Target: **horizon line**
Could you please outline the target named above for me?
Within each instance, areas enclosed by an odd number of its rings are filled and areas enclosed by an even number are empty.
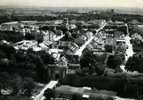
[[[140,9],[142,9],[143,11],[143,7],[127,7],[123,6],[125,7],[119,6],[114,6],[108,7],[110,6],[107,7],[103,6],[105,7],[101,6],[17,6],[9,5],[11,6],[7,5],[0,5],[0,8],[3,8],[1,7],[6,8],[100,8],[104,9],[108,8],[113,9],[126,8]]]

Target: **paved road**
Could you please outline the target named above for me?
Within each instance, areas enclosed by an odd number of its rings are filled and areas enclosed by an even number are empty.
[[[125,42],[128,47],[126,50],[125,61],[126,62],[127,62],[129,58],[133,56],[134,53],[133,48],[133,47],[130,41],[131,39],[129,35],[130,35],[128,25],[126,23],[125,25],[127,29],[127,35],[125,37]],[[125,65],[122,65],[120,66],[121,68],[124,72],[129,72],[125,69]]]
[[[96,34],[98,34],[100,31],[101,30],[105,27],[107,23],[105,22],[100,28],[96,30],[96,33],[95,35],[94,35],[81,46],[75,53],[75,55],[81,56],[82,54],[82,52],[86,47],[90,42],[91,44],[91,42],[96,36]]]
[[[133,54],[134,54],[132,45],[130,41],[131,39],[129,35],[130,33],[129,32],[128,25],[126,23],[125,25],[127,28],[127,37],[126,35],[125,40],[126,44],[128,47],[126,51],[126,57],[125,57],[127,62],[128,59],[130,59],[128,58],[133,56]]]
[[[44,100],[44,96],[43,96],[45,91],[49,88],[49,89],[53,89],[58,83],[58,81],[55,81],[53,80],[51,81],[42,89],[38,95],[35,95],[37,96],[33,99],[36,100]]]

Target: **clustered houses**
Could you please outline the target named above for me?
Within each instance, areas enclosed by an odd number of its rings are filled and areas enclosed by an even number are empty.
[[[114,53],[119,53],[117,54],[123,53],[124,55],[126,48],[125,41],[124,36],[125,38],[126,32],[124,31],[119,31],[124,29],[124,23],[114,22],[110,22],[106,25],[104,29],[102,29],[97,35],[96,32],[97,26],[100,26],[106,21],[102,20],[85,22],[81,21],[74,24],[72,19],[70,24],[70,22],[66,17],[63,21],[61,20],[43,22],[31,21],[30,21],[10,22],[1,24],[0,30],[3,31],[14,31],[19,32],[24,36],[29,35],[27,36],[31,35],[33,36],[32,40],[24,40],[15,44],[14,46],[17,50],[20,49],[27,50],[31,48],[35,51],[46,50],[54,57],[54,55],[56,60],[57,58],[57,62],[61,62],[62,58],[65,57],[67,59],[67,55],[69,56],[74,55],[75,52],[87,41],[92,37],[95,36],[91,43],[88,44],[88,48],[89,46],[94,52],[98,54],[100,52],[99,51],[112,53],[114,56]],[[63,64],[61,65],[67,65],[68,60],[67,60],[65,60]],[[41,41],[39,43],[39,41],[40,36],[41,37]],[[61,56],[63,52],[63,57],[59,57]]]
[[[140,34],[136,33],[131,36],[133,40],[139,40],[143,42],[143,38]]]
[[[24,34],[25,33],[31,33],[35,31],[37,31],[38,27],[35,23],[37,22],[35,21],[19,21],[21,22],[15,21],[17,22],[9,22],[1,24],[1,26],[0,30],[3,31],[11,31],[20,32]]]
[[[125,39],[124,40],[125,36],[125,35],[119,32],[121,34],[115,33],[108,33],[110,32],[105,30],[107,29],[104,30],[98,33],[100,34],[96,35],[96,36],[89,46],[95,51],[96,48],[96,51],[102,51],[109,52],[114,54],[116,51],[116,53],[120,51],[123,53],[125,53],[126,48]],[[110,46],[111,47],[110,49],[112,50],[107,50]]]
[[[16,31],[20,33],[24,36],[28,35],[32,35],[33,36],[32,40],[24,40],[14,44],[14,48],[18,50],[20,49],[24,50],[33,49],[33,51],[38,51],[45,50],[51,55],[52,55],[56,62],[55,64],[49,65],[48,65],[46,69],[47,75],[51,77],[51,79],[60,79],[64,78],[66,74],[72,74],[76,72],[76,70],[80,70],[79,59],[79,55],[75,55],[75,52],[80,49],[80,47],[93,37],[95,38],[87,45],[87,46],[93,50],[95,54],[100,54],[109,53],[110,55],[119,54],[125,54],[126,47],[125,40],[126,30],[120,31],[120,29],[124,28],[124,24],[110,23],[105,26],[102,30],[97,33],[99,34],[96,33],[97,27],[95,28],[94,26],[95,22],[91,24],[91,22],[87,25],[84,23],[79,23],[82,25],[77,25],[77,23],[72,24],[67,20],[69,19],[65,19],[61,22],[54,21],[56,22],[54,23],[50,23],[34,22],[13,22],[1,24],[0,30],[3,31]],[[101,23],[104,21],[100,21],[100,24],[98,21],[98,25],[99,27]],[[39,38],[43,38],[40,40],[39,42]],[[111,24],[115,24],[114,26]]]

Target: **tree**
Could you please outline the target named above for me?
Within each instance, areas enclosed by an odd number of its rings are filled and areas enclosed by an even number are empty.
[[[11,31],[0,31],[0,40],[6,40],[10,42],[17,42],[22,40],[23,39],[25,38],[22,36],[23,35],[17,32]]]
[[[104,69],[105,69],[104,65],[103,61],[104,63],[104,59],[103,58],[105,57],[102,57],[103,55],[92,54],[94,53],[90,50],[86,49],[83,51],[83,53],[80,59],[80,63],[82,71],[85,71],[85,73],[92,74],[96,72],[96,74],[100,75],[104,73]]]
[[[31,96],[32,94],[32,90],[34,89],[35,85],[33,79],[31,78],[26,77],[25,79],[24,77],[23,84],[23,85],[25,92],[24,94],[27,96]]]
[[[133,56],[129,58],[126,64],[126,67],[125,68],[130,71],[137,71],[141,73],[143,72],[143,56],[141,55],[133,55]]]
[[[46,51],[40,51],[39,54],[40,57],[44,63],[45,64],[54,64],[55,62],[55,60],[50,54],[45,52]]]
[[[113,46],[109,45],[105,45],[105,51],[107,52],[111,52],[112,54]]]
[[[122,63],[122,57],[121,59],[120,55],[112,55],[108,57],[107,64],[108,67],[114,69],[119,68]]]
[[[35,40],[39,41],[37,42],[39,43],[43,42],[43,35],[41,34],[36,34],[35,36]]]
[[[52,100],[49,98],[54,98],[55,96],[55,91],[51,89],[48,88],[44,93],[44,95],[46,98],[46,100]]]

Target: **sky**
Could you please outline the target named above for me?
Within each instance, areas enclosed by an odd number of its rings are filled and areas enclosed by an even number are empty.
[[[0,0],[0,6],[8,6],[23,7],[27,6],[30,7],[127,7],[138,8],[142,8],[143,10],[143,0]]]

